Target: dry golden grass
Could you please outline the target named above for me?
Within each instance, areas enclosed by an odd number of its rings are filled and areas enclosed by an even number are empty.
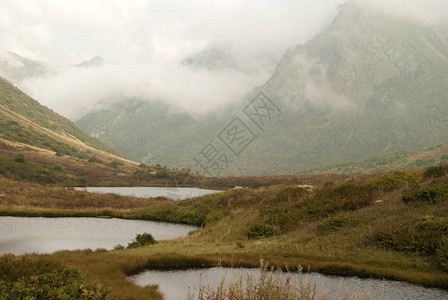
[[[402,201],[403,194],[413,189],[415,184],[425,186],[432,184],[435,179],[422,177],[422,171],[406,171],[408,172],[356,177],[350,180],[323,184],[318,187],[328,199],[315,207],[310,208],[319,210],[321,205],[330,204],[339,199],[338,191],[352,191],[358,198],[360,186],[376,186],[368,196],[369,202],[364,206],[336,210],[326,215],[308,217],[302,214],[302,220],[285,215],[285,221],[294,224],[282,231],[281,227],[276,228],[277,233],[269,237],[254,239],[248,239],[248,228],[263,221],[263,212],[268,208],[300,207],[307,201],[322,201],[314,197],[319,192],[314,192],[302,199],[278,198],[286,191],[295,191],[285,185],[264,187],[257,189],[232,190],[222,193],[189,200],[167,203],[162,201],[146,202],[142,199],[117,198],[113,199],[108,195],[95,195],[85,194],[86,199],[79,199],[83,193],[39,184],[29,184],[29,189],[20,182],[4,179],[0,180],[0,187],[4,190],[16,184],[8,193],[23,195],[3,203],[21,205],[10,209],[9,213],[29,213],[23,208],[34,209],[36,213],[44,211],[55,211],[61,215],[68,215],[84,210],[99,215],[104,207],[112,208],[110,213],[118,216],[148,219],[157,215],[159,209],[164,212],[174,211],[172,216],[181,218],[200,212],[208,207],[206,214],[210,218],[206,225],[186,237],[169,241],[160,241],[155,245],[134,249],[128,249],[109,252],[103,251],[64,251],[48,256],[53,259],[80,269],[91,283],[101,282],[113,291],[113,296],[122,299],[160,299],[154,287],[140,288],[125,280],[126,275],[148,268],[198,266],[209,266],[220,262],[225,265],[256,267],[261,256],[275,266],[295,266],[299,264],[312,271],[341,275],[353,275],[402,280],[434,287],[448,288],[448,274],[440,267],[435,257],[381,248],[370,241],[376,232],[411,226],[422,220],[448,216],[448,208],[443,200],[434,204],[411,205]],[[327,229],[322,226],[332,218],[348,220],[343,226]],[[64,202],[64,195],[69,195],[71,200],[77,204],[72,209],[70,201]],[[120,201],[127,199],[132,203],[121,206]],[[310,178],[308,182],[317,182],[322,179]],[[92,200],[98,201],[98,205],[89,206]],[[98,200],[104,196],[104,203]],[[447,180],[446,176],[439,180]]]
[[[0,178],[0,208],[11,210],[25,210],[29,209],[40,210],[48,210],[52,209],[67,210],[82,210],[113,209],[126,210],[141,207],[151,206],[157,203],[171,201],[164,198],[145,198],[127,197],[110,194],[103,194],[89,193],[85,191],[78,191],[71,188],[28,182],[25,185],[23,181],[12,180],[5,178]]]

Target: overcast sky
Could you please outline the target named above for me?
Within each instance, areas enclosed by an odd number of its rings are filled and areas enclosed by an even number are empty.
[[[320,30],[329,24],[338,12],[338,6],[344,0],[250,0],[246,1],[216,0],[211,1],[187,0],[131,0],[85,0],[0,0],[0,48],[2,52],[10,51],[32,59],[41,61],[57,69],[56,74],[50,77],[28,80],[19,87],[44,104],[67,116],[75,118],[93,106],[97,101],[122,96],[137,96],[150,99],[158,99],[176,104],[189,111],[206,112],[222,104],[237,100],[255,86],[263,84],[286,49],[309,40]],[[438,22],[446,16],[446,0],[413,0],[379,1],[357,0],[361,2],[375,3],[377,8],[403,16],[430,23]],[[238,64],[238,68],[224,71],[192,70],[178,63],[184,58],[215,46],[230,53]],[[100,68],[81,70],[70,67],[95,56],[103,56],[110,64]]]

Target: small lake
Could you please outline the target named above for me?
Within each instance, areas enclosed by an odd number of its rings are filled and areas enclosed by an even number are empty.
[[[423,287],[404,282],[373,279],[363,279],[355,277],[342,277],[322,275],[317,273],[310,273],[302,275],[303,280],[311,284],[315,284],[319,291],[318,295],[324,296],[328,299],[337,299],[349,295],[357,299],[391,299],[395,300],[408,299],[448,299],[448,291]],[[229,278],[235,281],[241,277],[245,278],[248,274],[254,276],[260,276],[260,269],[241,269],[219,268],[211,268],[207,269],[166,271],[147,271],[140,274],[128,277],[128,279],[140,286],[159,284],[159,290],[165,294],[165,299],[171,300],[186,299],[188,293],[192,294],[197,296],[199,286],[209,284],[212,289],[216,288],[224,278],[228,282]],[[300,277],[298,273],[283,273],[279,275],[285,280],[290,277],[292,282],[297,282]]]
[[[26,253],[51,253],[60,250],[72,250],[89,248],[93,249],[104,248],[110,250],[117,244],[121,244],[125,246],[135,238],[136,234],[147,232],[153,235],[156,240],[161,240],[172,239],[187,236],[190,231],[197,228],[193,226],[138,220],[127,220],[112,218],[108,219],[98,218],[56,218],[0,217],[0,255],[6,253],[12,253],[18,255]]]
[[[184,187],[76,187],[75,190],[85,191],[95,193],[111,194],[115,194],[123,196],[129,196],[142,198],[165,197],[174,200],[181,200],[200,196],[210,194],[223,192],[219,190],[213,190],[196,188]]]

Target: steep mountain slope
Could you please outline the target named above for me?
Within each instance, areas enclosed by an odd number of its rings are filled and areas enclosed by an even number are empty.
[[[263,88],[269,95],[296,110],[293,114],[296,118],[288,118],[297,132],[291,136],[298,145],[296,155],[305,156],[312,161],[320,160],[319,164],[327,164],[337,161],[364,159],[381,154],[396,151],[415,149],[446,142],[448,137],[448,101],[448,90],[446,82],[448,78],[448,48],[439,38],[435,31],[418,25],[396,20],[361,9],[351,3],[344,5],[341,12],[328,29],[306,44],[290,50],[285,54],[272,77]],[[313,149],[314,154],[306,152]],[[301,160],[294,159],[301,165]]]
[[[108,145],[90,136],[83,131],[72,122],[69,120],[59,115],[46,107],[41,105],[36,101],[23,93],[6,80],[0,77],[0,102],[1,112],[3,116],[8,115],[17,114],[38,125],[49,130],[66,137],[78,140],[89,146],[108,152],[115,155],[119,155],[119,152]],[[15,136],[11,136],[11,132],[6,132],[6,127],[2,127],[3,131],[2,133],[8,138],[13,141],[23,142],[25,137],[25,133]]]
[[[174,185],[178,179],[181,185],[186,178],[190,179],[188,184],[203,177],[185,170],[170,170],[164,167],[140,165],[135,162],[125,159],[112,147],[89,136],[70,121],[40,104],[20,91],[5,79],[0,78],[0,177],[19,178],[41,182],[80,186],[89,185],[146,185],[150,184],[165,185]]]
[[[24,79],[48,75],[52,73],[52,70],[48,66],[43,63],[24,57],[12,52],[8,52],[0,55],[0,76],[7,78],[13,82],[18,83],[24,80]]]
[[[281,109],[282,114],[278,116],[262,131],[247,119],[243,119],[258,137],[239,157],[233,157],[233,162],[223,174],[267,174],[303,172],[345,161],[361,160],[396,152],[418,149],[448,142],[448,47],[446,42],[435,29],[382,15],[348,2],[342,6],[340,12],[331,25],[310,41],[287,51],[278,64],[274,73],[264,86],[257,88],[246,98],[235,105],[202,118],[192,118],[154,101],[133,100],[134,106],[126,100],[106,108],[90,112],[77,122],[80,127],[99,138],[112,144],[135,160],[149,162],[159,161],[170,166],[183,166],[194,167],[193,157],[229,123],[235,115],[245,117],[242,110],[257,92],[262,91]],[[114,120],[112,124],[103,117],[106,112]],[[158,123],[151,112],[157,114]]]

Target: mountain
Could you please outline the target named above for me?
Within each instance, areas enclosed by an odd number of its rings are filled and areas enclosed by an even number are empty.
[[[7,53],[0,55],[0,75],[10,80],[15,83],[20,83],[25,79],[43,76],[46,76],[52,73],[52,70],[45,64],[41,62],[37,61],[24,57],[12,52],[7,52]]]
[[[90,136],[69,120],[59,115],[48,108],[41,105],[36,101],[22,92],[6,80],[0,77],[0,102],[2,118],[4,122],[9,118],[15,117],[17,119],[24,118],[28,123],[32,123],[39,127],[53,132],[58,135],[80,141],[87,146],[94,148],[116,155],[120,155],[118,151],[106,144]],[[2,127],[4,136],[9,138],[11,141],[22,142],[26,143],[27,139],[26,133],[19,130],[16,131],[17,135],[13,136],[11,132],[6,130],[6,127]],[[38,134],[34,132],[32,134]],[[34,139],[30,139],[32,142]]]
[[[200,52],[194,55],[187,57],[181,61],[182,64],[190,66],[193,68],[201,69],[214,70],[237,69],[238,65],[233,56],[228,52],[216,47],[211,47]]]
[[[72,186],[99,185],[118,185],[135,186],[155,184],[163,186],[176,184],[177,179],[181,185],[187,177],[190,181],[201,179],[202,177],[187,170],[171,170],[161,166],[142,165],[126,159],[116,150],[110,146],[88,135],[69,120],[57,114],[20,91],[8,81],[0,77],[0,177],[18,178],[47,183],[54,183]]]
[[[104,65],[106,62],[107,61],[103,58],[99,56],[97,56],[87,61],[82,62],[79,64],[75,66],[79,67],[86,68],[94,67],[98,67]]]
[[[158,161],[169,166],[189,166],[200,171],[201,167],[192,159],[211,141],[231,157],[232,163],[222,174],[258,175],[305,172],[348,161],[358,161],[402,151],[411,151],[448,142],[448,48],[444,33],[432,28],[372,11],[351,2],[342,5],[339,14],[329,26],[307,43],[288,49],[279,62],[274,72],[264,85],[251,91],[246,98],[237,103],[203,117],[192,117],[160,102],[135,99],[129,101],[125,99],[115,104],[91,111],[77,122],[79,126],[100,139],[110,143],[133,159],[150,163]],[[235,155],[224,143],[220,134],[236,115],[247,125],[255,137],[249,146]],[[245,109],[254,109],[249,102],[261,92],[270,100],[273,115],[269,125],[260,126],[261,119],[254,119],[254,112],[245,114]]]
[[[434,166],[444,165],[448,165],[448,145],[438,145],[427,148],[418,150],[398,152],[368,159],[367,160],[341,163],[327,166],[313,170],[313,173],[320,174],[370,174],[395,170],[415,169]]]

